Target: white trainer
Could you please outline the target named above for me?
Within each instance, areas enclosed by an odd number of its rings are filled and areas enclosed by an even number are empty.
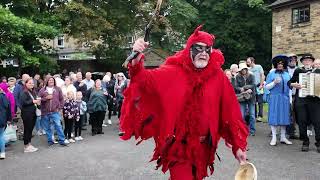
[[[81,142],[83,139],[81,136],[77,137],[80,139]]]
[[[64,143],[67,144],[71,143],[69,142],[68,139],[65,139]]]
[[[75,140],[71,139],[69,139],[70,144],[71,143],[75,143]]]
[[[77,141],[80,141],[79,137],[75,137],[76,142]]]
[[[3,153],[0,153],[0,159],[5,159],[5,152],[1,152]]]
[[[112,121],[110,120],[108,120],[108,124],[111,125],[112,125]]]
[[[35,151],[39,150],[31,145],[27,146],[29,147],[24,148],[24,153],[26,153],[37,152]]]

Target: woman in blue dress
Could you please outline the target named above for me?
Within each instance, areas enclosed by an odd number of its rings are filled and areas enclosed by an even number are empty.
[[[272,59],[272,63],[275,69],[270,71],[267,77],[266,83],[266,87],[270,92],[268,99],[269,108],[268,115],[268,122],[271,128],[272,134],[272,139],[270,143],[271,146],[275,146],[277,143],[277,136],[276,138],[277,131],[277,127],[280,126],[281,132],[280,142],[289,145],[293,144],[286,137],[286,128],[290,123],[290,107],[289,88],[286,83],[290,80],[290,75],[286,70],[288,63],[289,57],[282,55],[278,55]]]

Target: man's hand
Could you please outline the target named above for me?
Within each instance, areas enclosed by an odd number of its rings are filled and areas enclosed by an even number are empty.
[[[54,97],[52,95],[48,95],[47,94],[46,99],[50,100]]]
[[[244,88],[240,88],[240,92],[244,92],[245,91]]]
[[[291,83],[291,85],[290,83],[291,87],[293,87],[297,89],[301,89],[302,87],[302,85],[298,83]]]
[[[259,90],[263,89],[263,85],[260,85],[259,88]]]
[[[250,93],[254,92],[250,89],[249,89],[245,92]]]
[[[247,163],[247,162],[246,158],[247,160],[246,152],[244,152],[240,149],[238,149],[236,153],[236,158],[239,162],[241,166],[242,165],[246,163]]]
[[[131,50],[136,51],[141,53],[144,50],[149,46],[149,43],[144,41],[144,39],[142,38],[140,38],[136,40],[133,46],[133,49]],[[139,55],[138,58],[137,58],[132,61],[132,65],[134,65],[138,64],[138,63],[140,60]]]

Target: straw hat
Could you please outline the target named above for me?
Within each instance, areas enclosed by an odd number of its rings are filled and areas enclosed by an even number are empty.
[[[241,71],[241,70],[246,68],[247,70],[248,68],[246,62],[240,62],[239,65],[239,71]]]
[[[237,171],[235,176],[235,180],[257,180],[257,171],[254,165],[253,164],[248,162],[248,163],[241,165],[239,169]]]

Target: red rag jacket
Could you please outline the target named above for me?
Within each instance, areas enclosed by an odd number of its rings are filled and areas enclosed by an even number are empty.
[[[134,136],[140,142],[148,139],[153,138],[155,142],[155,147],[153,157],[150,161],[157,160],[157,168],[161,166],[164,173],[176,163],[185,162],[191,163],[196,170],[195,178],[198,180],[202,179],[208,175],[207,171],[209,167],[211,174],[214,172],[213,166],[215,155],[219,140],[222,137],[227,143],[231,144],[234,155],[239,148],[245,151],[247,144],[248,129],[242,118],[239,104],[232,86],[230,82],[224,74],[221,66],[224,62],[224,58],[222,54],[219,50],[215,50],[211,53],[209,63],[206,68],[199,70],[194,68],[188,51],[186,49],[169,58],[164,62],[166,63],[159,68],[151,70],[144,69],[142,59],[138,65],[133,66],[129,65],[129,70],[131,81],[129,86],[124,93],[124,100],[121,112],[120,128],[125,134],[120,138],[127,140]]]

